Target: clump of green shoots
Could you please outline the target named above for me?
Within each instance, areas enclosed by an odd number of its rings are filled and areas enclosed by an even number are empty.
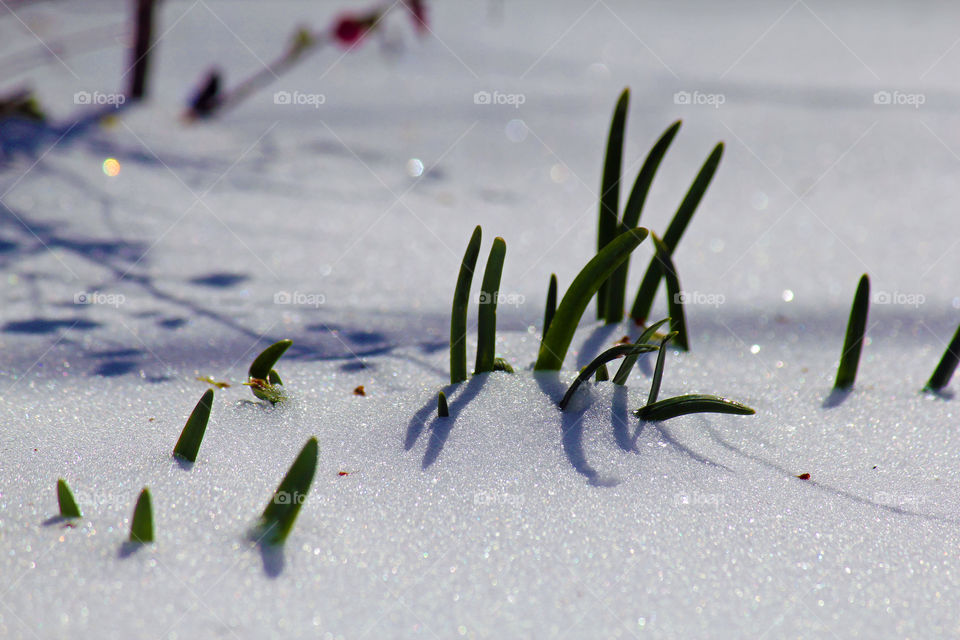
[[[129,538],[130,543],[150,543],[154,542],[154,528],[151,499],[151,495],[149,489],[145,487],[141,492],[136,503],[133,514]]]
[[[870,284],[868,275],[864,273],[859,282],[852,306],[843,348],[837,372],[834,388],[841,391],[846,391],[852,388],[855,381],[866,329],[869,306],[869,298]]]
[[[184,427],[173,451],[173,455],[190,462],[195,462],[205,431],[209,418],[215,392],[211,389],[205,392],[193,410]]]
[[[82,517],[82,513],[70,489],[65,480],[61,478],[57,483],[57,494],[60,517],[65,518],[78,518]]]
[[[282,388],[283,382],[274,367],[276,363],[293,343],[290,339],[283,339],[271,345],[258,355],[249,368],[248,375],[249,379],[244,384],[251,387],[251,391],[257,398],[266,400],[273,404],[284,400],[286,396]]]
[[[285,475],[260,517],[254,533],[258,542],[269,545],[281,544],[288,536],[311,486],[316,470],[318,454],[318,443],[315,437],[311,437],[304,446]]]
[[[587,380],[606,363],[617,358],[625,356],[636,356],[642,353],[656,351],[657,346],[649,344],[622,344],[610,348],[599,355],[585,367],[581,371],[577,377],[569,387],[559,404],[561,410],[565,409],[577,389],[581,384]]]
[[[960,361],[960,327],[958,327],[949,345],[943,355],[938,365],[923,390],[938,393],[948,384]]]

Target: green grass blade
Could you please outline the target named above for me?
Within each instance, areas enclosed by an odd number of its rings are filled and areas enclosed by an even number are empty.
[[[466,380],[467,375],[466,333],[467,325],[467,313],[469,302],[469,295],[480,247],[482,234],[479,224],[474,230],[462,260],[452,304],[450,336],[450,366],[451,384],[455,384]]]
[[[637,355],[641,353],[655,351],[658,347],[648,344],[641,344],[639,345],[629,344],[627,345],[617,345],[605,351],[599,355],[585,367],[582,369],[577,377],[569,387],[559,404],[561,410],[565,409],[570,400],[579,386],[593,375],[596,370],[606,363],[621,356],[633,355]]]
[[[939,392],[944,387],[948,384],[960,361],[960,325],[952,338],[952,340],[931,377],[924,388],[925,391]]]
[[[557,281],[556,274],[551,274],[546,301],[543,326],[542,335],[546,335],[556,310],[557,300]]]
[[[282,379],[277,371],[273,369],[271,369],[267,377],[267,382],[272,385],[283,385]]]
[[[842,390],[848,390],[853,387],[855,381],[867,323],[870,284],[868,275],[864,274],[860,279],[852,306],[834,388]]]
[[[72,493],[65,480],[61,478],[57,483],[57,494],[60,516],[64,518],[78,518],[82,517],[82,513],[76,502]]]
[[[271,345],[258,355],[249,368],[248,374],[250,379],[266,380],[270,374],[271,370],[280,358],[293,343],[291,339],[283,339]]]
[[[644,203],[657,170],[665,154],[681,125],[681,121],[677,120],[659,138],[648,154],[635,181],[623,213],[619,226],[620,231],[632,228],[638,225]],[[627,280],[630,261],[629,257],[615,272],[607,284],[607,300],[605,310],[606,324],[619,323],[623,318]]]
[[[671,255],[674,251],[706,191],[717,169],[724,150],[724,143],[718,143],[704,163],[673,218],[662,240]],[[660,281],[663,275],[662,266],[654,256],[645,273],[631,309],[631,316],[637,323],[643,323],[648,315]]]
[[[203,395],[193,410],[173,450],[173,454],[191,462],[195,462],[205,431],[209,418],[214,396],[213,390],[207,390]]]
[[[755,415],[755,410],[743,404],[724,398],[712,395],[692,394],[674,397],[646,405],[634,413],[643,420],[652,421],[661,421],[684,415],[695,413],[720,413],[742,415]]]
[[[646,238],[648,231],[642,227],[638,227],[621,234],[590,260],[571,283],[560,302],[549,329],[542,339],[534,370],[539,371],[560,369],[579,322],[590,300],[599,287],[640,243]]]
[[[598,237],[598,253],[618,235],[619,199],[624,134],[630,94],[629,89],[624,89],[619,98],[614,110],[609,131],[602,175],[599,208]],[[599,288],[597,300],[598,319],[604,318],[607,295],[606,286],[604,282]]]
[[[492,370],[495,371],[502,371],[508,373],[515,373],[514,369],[507,360],[501,357],[495,357]]]
[[[689,351],[689,339],[686,325],[682,291],[675,266],[665,244],[654,234],[650,234],[657,251],[655,260],[659,260],[666,280],[667,301],[669,316],[671,320],[670,326],[672,332],[676,333],[675,343],[678,349]]]
[[[152,543],[154,540],[154,530],[151,497],[150,492],[148,488],[144,488],[141,492],[136,503],[133,514],[130,532],[129,541],[135,543]]]
[[[447,401],[445,393],[442,391],[440,391],[438,397],[438,417],[449,417],[449,410]]]
[[[261,515],[259,523],[260,541],[266,544],[278,544],[283,542],[289,534],[310,488],[316,470],[318,454],[318,443],[315,437],[311,437],[303,447],[274,493],[273,496]]]
[[[638,358],[638,355],[627,355],[624,359],[613,379],[614,384],[625,385],[629,375]],[[655,323],[646,329],[633,344],[638,344],[649,343],[655,335],[658,328],[670,320],[669,317]]]
[[[595,378],[596,382],[608,381],[610,379],[608,369],[605,362],[596,369]]]
[[[481,287],[478,316],[478,342],[474,374],[493,371],[494,367],[496,339],[496,315],[501,277],[506,250],[505,240],[497,236],[494,241],[489,254]]]
[[[671,332],[662,339],[660,343],[657,359],[652,379],[650,391],[648,397],[647,406],[656,403],[659,394],[664,366],[665,365],[666,343],[676,336],[676,332]]]

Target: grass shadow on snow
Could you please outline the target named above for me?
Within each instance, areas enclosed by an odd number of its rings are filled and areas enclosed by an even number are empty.
[[[824,400],[821,406],[826,409],[834,408],[840,406],[852,393],[853,389],[841,389],[833,388]]]
[[[404,450],[411,450],[425,429],[429,428],[429,438],[421,467],[425,469],[432,465],[440,455],[455,421],[464,407],[478,395],[489,374],[480,374],[472,377],[467,382],[446,386],[443,390],[448,398],[449,417],[441,418],[437,414],[437,396],[433,396],[416,412],[408,423],[404,439]]]

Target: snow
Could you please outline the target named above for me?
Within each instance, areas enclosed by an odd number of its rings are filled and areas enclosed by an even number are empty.
[[[126,21],[126,2],[86,2],[84,12],[43,3],[22,5],[0,22],[0,64],[64,39],[62,60],[7,75],[3,90],[29,81],[52,118],[52,127],[0,124],[0,265],[4,282],[0,326],[0,632],[3,637],[771,637],[941,638],[958,633],[958,484],[955,400],[919,394],[958,323],[954,200],[959,143],[955,7],[835,5],[803,1],[787,5],[482,3],[430,3],[434,36],[416,43],[403,15],[391,17],[386,45],[372,42],[349,54],[326,49],[221,119],[189,127],[179,119],[187,94],[212,63],[223,66],[229,87],[277,55],[296,24],[326,25],[338,7],[297,3],[163,2],[151,100],[100,126],[69,126],[90,110],[73,102],[75,92],[114,92],[127,61],[121,40],[87,52],[66,36]],[[651,360],[642,358],[626,389],[585,383],[565,414],[554,407],[578,367],[635,328],[583,324],[560,375],[532,374],[549,273],[565,288],[593,251],[600,164],[610,111],[622,86],[632,86],[626,163],[631,176],[655,137],[677,117],[685,122],[653,186],[641,223],[661,233],[701,162],[719,139],[728,145],[719,172],[675,257],[682,284],[703,303],[687,307],[693,352],[668,356],[661,394],[718,393],[753,406],[756,416],[691,416],[642,425],[630,413],[646,401]],[[451,390],[448,371],[449,303],[462,251],[475,224],[484,226],[483,259],[497,234],[508,247],[497,346],[518,373],[481,375]],[[262,550],[245,535],[308,437],[320,440],[319,471],[290,538],[282,549]],[[861,273],[870,272],[875,300],[855,391],[834,407],[828,400],[854,288]],[[239,385],[258,350],[285,336],[296,343],[278,365],[291,399],[271,409]],[[223,379],[196,465],[186,469],[169,457],[182,425],[207,385],[197,375]],[[146,485],[153,495],[157,542],[131,553],[124,546],[137,493]],[[54,520],[57,478],[66,477],[86,516],[71,529]],[[274,90],[324,96],[322,106],[274,104]],[[875,104],[878,90],[925,97],[922,106]],[[634,292],[652,249],[644,242],[632,260],[629,291]],[[523,95],[521,104],[474,104],[478,91]],[[680,91],[724,97],[719,107],[673,102]],[[436,393],[447,388],[452,418],[436,420]],[[104,175],[106,158],[120,162],[117,177]]]

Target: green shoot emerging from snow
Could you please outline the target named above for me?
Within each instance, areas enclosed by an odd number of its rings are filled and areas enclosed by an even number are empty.
[[[925,391],[939,392],[948,384],[960,361],[960,328],[959,326],[949,345],[943,355],[938,365],[924,389]]]
[[[657,401],[660,389],[662,379],[662,375],[665,362],[666,344],[677,335],[676,332],[671,332],[662,339],[659,346],[657,360],[654,371],[650,391],[648,397],[647,405],[652,405]]]
[[[676,335],[675,343],[680,350],[689,351],[689,339],[687,331],[683,306],[683,296],[676,269],[669,252],[663,242],[653,234],[651,234],[657,253],[655,259],[659,261],[666,281],[667,303],[671,321],[671,329]]]
[[[474,374],[493,371],[494,367],[496,339],[496,313],[499,294],[501,276],[505,257],[506,247],[505,241],[498,236],[494,241],[489,254],[481,287],[479,301],[478,324],[478,339],[475,369]]]
[[[269,346],[257,357],[251,365],[248,372],[249,380],[245,384],[251,387],[251,390],[256,397],[274,403],[281,401],[286,398],[282,388],[282,382],[279,375],[273,368],[276,363],[289,347],[293,344],[292,340],[284,339]]]
[[[724,144],[719,142],[704,163],[663,236],[663,241],[668,253],[672,254],[697,208],[709,185],[718,166],[724,150]],[[636,295],[631,312],[631,316],[637,324],[645,322],[651,308],[656,291],[663,273],[661,261],[653,256]]]
[[[546,334],[556,311],[557,299],[557,281],[556,274],[551,274],[548,290],[545,308],[542,335]]]
[[[870,285],[868,275],[864,273],[859,282],[852,307],[834,387],[839,390],[850,390],[854,385],[867,324]]]
[[[449,417],[449,410],[447,401],[445,393],[442,391],[440,391],[438,397],[438,417]]]
[[[676,417],[693,413],[722,413],[742,415],[752,415],[756,413],[753,409],[742,404],[725,398],[711,395],[693,394],[669,398],[645,406],[634,413],[643,420],[652,421],[661,421]]]
[[[57,494],[60,516],[64,518],[78,518],[82,517],[82,513],[76,502],[72,493],[65,480],[61,478],[57,483]]]
[[[467,327],[467,313],[469,302],[469,294],[479,253],[482,235],[481,227],[477,226],[472,235],[462,260],[452,304],[450,338],[450,366],[451,384],[455,384],[466,380],[467,375],[466,331]]]
[[[189,462],[195,462],[205,431],[209,418],[214,396],[214,390],[207,390],[203,395],[193,410],[173,450],[173,454]]]
[[[581,318],[589,302],[600,286],[646,237],[648,232],[642,226],[622,233],[609,243],[586,264],[570,285],[558,306],[549,328],[542,340],[534,370],[539,371],[560,369]]]
[[[318,454],[318,441],[312,436],[306,443],[289,469],[260,517],[256,534],[258,541],[268,545],[280,544],[287,538],[294,524],[300,509],[309,491],[316,470]]]
[[[615,107],[608,136],[601,183],[598,230],[598,253],[604,249],[618,234],[619,195],[624,134],[630,94],[629,89],[624,89]],[[598,288],[597,305],[597,318],[603,318],[606,314],[605,306],[608,296],[606,278]]]
[[[133,514],[129,538],[130,542],[137,543],[152,543],[154,540],[154,528],[151,499],[151,495],[148,488],[144,488],[139,495]]]

